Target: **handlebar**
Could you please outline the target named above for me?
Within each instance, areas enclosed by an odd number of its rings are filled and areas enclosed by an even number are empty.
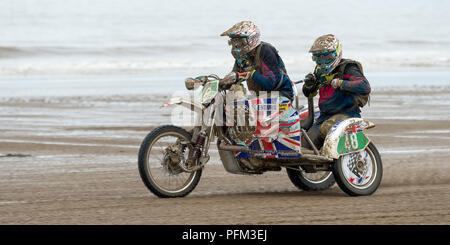
[[[229,76],[234,79],[224,81],[224,80],[228,75],[226,76],[222,79],[216,75],[212,74],[207,76],[202,76],[195,78],[187,78],[185,81],[185,85],[188,90],[190,90],[194,89],[195,85],[195,84],[199,84],[204,85],[212,79],[213,80],[219,80],[219,81],[222,85],[226,85],[225,81],[226,82],[229,81],[230,83],[229,84],[241,82],[239,78],[239,77],[244,76],[245,76],[245,73],[232,72],[236,75],[232,76]],[[312,98],[308,98],[308,117],[301,122],[301,127],[306,130],[308,130],[312,125],[314,121],[314,107],[313,100]],[[302,80],[294,82],[294,84],[297,84],[304,83],[304,80]]]
[[[231,72],[223,78],[221,78],[218,76],[214,74],[209,75],[205,76],[201,76],[194,78],[187,78],[185,79],[185,83],[186,89],[191,90],[195,89],[195,84],[198,84],[203,86],[207,83],[213,80],[219,80],[219,83],[221,86],[225,86],[234,84],[239,83],[243,81],[241,78],[246,76],[248,74],[244,72],[242,73],[235,72]]]
[[[308,98],[308,116],[303,121],[302,119],[300,124],[302,129],[307,130],[313,125],[314,121],[314,107],[313,98],[309,97]],[[294,84],[298,84],[306,82],[303,80],[298,81],[294,82]]]
[[[195,78],[191,78],[191,77],[185,79],[185,83],[186,89],[191,90],[192,90],[195,88],[195,84],[199,84],[203,86],[204,85],[211,80],[220,80],[220,79],[217,75],[213,74],[205,76],[199,76]]]

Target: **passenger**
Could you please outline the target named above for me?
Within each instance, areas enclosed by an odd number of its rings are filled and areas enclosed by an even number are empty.
[[[312,55],[312,58],[316,65],[314,72],[306,75],[302,91],[306,97],[315,97],[319,92],[319,101],[320,115],[318,119],[308,131],[309,136],[315,145],[319,148],[323,145],[326,136],[332,127],[337,123],[347,118],[354,117],[360,118],[360,108],[366,104],[369,98],[368,96],[371,91],[370,84],[363,74],[363,70],[361,65],[358,61],[342,58],[342,48],[338,39],[333,34],[329,34],[318,37],[315,41],[309,51]],[[304,138],[301,145],[307,148],[312,148]]]

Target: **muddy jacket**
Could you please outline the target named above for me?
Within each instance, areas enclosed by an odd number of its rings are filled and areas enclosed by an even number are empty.
[[[288,76],[283,62],[276,49],[268,43],[262,42],[256,49],[255,56],[250,58],[252,61],[254,72],[252,72],[251,76],[247,81],[248,89],[254,91],[279,91],[281,96],[285,96],[291,100],[293,100],[294,95],[291,81]],[[234,70],[238,69],[236,63],[233,69]]]
[[[359,108],[353,95],[362,95],[369,94],[371,90],[369,83],[363,74],[361,65],[358,62],[351,60],[342,59],[338,66],[328,75],[322,75],[317,73],[317,67],[314,75],[321,80],[312,87],[303,86],[303,92],[306,97],[314,96],[319,92],[319,100],[320,116],[316,122],[318,125],[332,116],[339,113],[347,115],[350,117],[361,117]],[[341,87],[335,90],[330,84],[330,81],[334,78],[339,78],[343,80]]]

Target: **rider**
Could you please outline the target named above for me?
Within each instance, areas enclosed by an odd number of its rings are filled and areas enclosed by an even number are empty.
[[[295,137],[289,139],[292,143],[292,149],[297,149],[300,145],[300,137],[298,134],[300,127],[299,123],[294,120],[298,118],[298,114],[292,106],[292,102],[294,98],[294,91],[293,84],[287,74],[284,64],[275,47],[270,44],[260,40],[260,32],[257,26],[250,21],[241,21],[220,35],[230,37],[228,44],[232,46],[231,52],[235,58],[235,62],[232,74],[237,73],[240,79],[246,80],[248,89],[254,92],[258,96],[263,96],[265,91],[270,98],[266,102],[272,104],[277,103],[278,107],[266,106],[271,109],[278,108],[277,113],[268,113],[263,109],[259,113],[257,117],[256,130],[257,134],[261,137],[261,141],[267,142],[271,142],[279,137],[279,129],[283,131],[284,137]],[[241,117],[245,114],[237,112],[236,115]],[[237,144],[242,144],[242,141],[236,141]],[[277,90],[278,94],[270,93]],[[264,99],[259,98],[264,105]],[[266,108],[263,104],[261,108]],[[272,99],[276,97],[276,101]],[[234,130],[230,129],[230,132]]]
[[[294,95],[292,83],[288,76],[283,62],[276,49],[271,44],[260,41],[260,32],[257,26],[250,21],[242,21],[232,26],[231,28],[221,34],[221,36],[227,36],[230,38],[229,43],[232,47],[232,53],[236,60],[234,66],[233,71],[238,72],[247,80],[247,85],[248,89],[256,92],[263,91],[279,91],[280,95],[289,98],[292,102]]]
[[[318,37],[313,44],[309,51],[312,55],[312,58],[316,65],[314,72],[307,75],[304,80],[304,85],[302,90],[305,96],[309,97],[313,97],[319,93],[319,101],[320,115],[312,127],[308,130],[308,134],[315,145],[319,148],[322,146],[326,136],[333,125],[347,118],[354,117],[361,117],[359,108],[366,104],[371,90],[369,82],[364,76],[361,64],[357,61],[342,58],[342,49],[339,41],[333,34],[329,34]],[[309,148],[311,147],[306,140],[302,140],[302,146]]]

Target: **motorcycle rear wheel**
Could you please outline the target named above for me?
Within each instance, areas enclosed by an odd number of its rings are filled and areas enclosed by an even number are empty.
[[[383,169],[380,155],[374,144],[371,142],[365,150],[355,153],[342,156],[338,159],[337,159],[333,165],[333,174],[339,187],[346,193],[351,196],[364,196],[373,194],[379,186],[381,182]]]
[[[286,168],[287,173],[289,178],[294,185],[298,188],[305,191],[318,191],[327,189],[333,186],[335,182],[333,175],[331,171],[319,171],[316,173],[307,173],[301,169],[297,170]]]
[[[183,197],[189,194],[197,185],[201,177],[202,169],[191,172],[185,172],[177,163],[173,163],[172,159],[167,150],[168,146],[179,146],[180,150],[179,161],[186,161],[190,149],[192,149],[191,138],[191,134],[182,128],[170,125],[165,125],[155,129],[144,138],[139,151],[138,164],[139,171],[141,178],[148,189],[157,196],[162,198]]]

